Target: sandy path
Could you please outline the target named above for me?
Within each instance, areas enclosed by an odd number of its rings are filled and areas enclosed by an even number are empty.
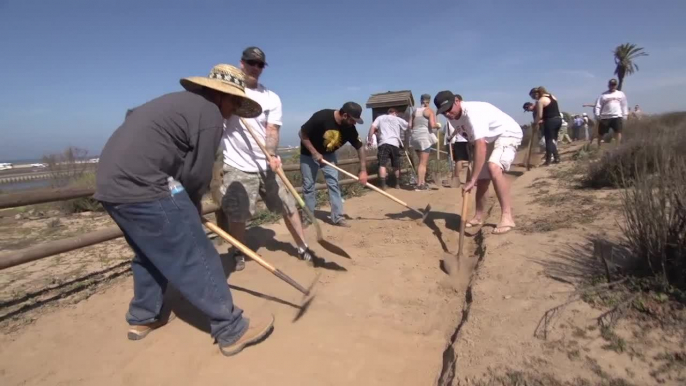
[[[327,261],[328,269],[322,268],[315,300],[302,318],[293,323],[302,296],[251,261],[245,271],[232,275],[228,283],[236,287],[233,293],[237,304],[249,313],[270,311],[276,315],[275,331],[267,340],[232,358],[225,358],[211,342],[205,318],[172,293],[172,306],[180,318],[137,343],[126,340],[124,314],[132,294],[131,277],[120,279],[113,286],[75,305],[63,307],[40,317],[36,322],[14,334],[0,338],[0,385],[49,385],[220,384],[342,385],[358,383],[367,385],[426,384],[433,383],[441,370],[443,350],[459,319],[464,297],[464,284],[448,278],[438,267],[443,252],[441,244],[430,229],[407,218],[405,208],[374,193],[345,201],[345,209],[352,218],[352,228],[344,229],[323,225],[328,240],[344,248],[354,259],[333,256],[310,240],[315,252]],[[251,244],[262,245],[258,252],[300,282],[306,284],[314,278],[315,271],[293,257],[290,237],[281,223],[251,230]],[[458,190],[441,190],[427,192],[391,191],[418,208],[431,202],[445,243],[453,250],[456,243],[455,229],[460,217],[455,214],[459,205]],[[456,197],[447,201],[446,194]]]

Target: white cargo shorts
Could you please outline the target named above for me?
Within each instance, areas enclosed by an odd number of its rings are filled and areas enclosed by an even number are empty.
[[[516,156],[517,149],[521,143],[522,139],[521,138],[499,137],[492,143],[488,144],[486,159],[487,157],[487,163],[492,163],[497,165],[504,171],[508,171]],[[487,165],[484,165],[478,177],[479,180],[486,180],[491,179],[491,175]]]

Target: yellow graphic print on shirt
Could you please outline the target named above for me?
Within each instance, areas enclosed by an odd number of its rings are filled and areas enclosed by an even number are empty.
[[[327,151],[334,151],[342,146],[342,136],[340,130],[327,130],[323,136],[323,144]]]

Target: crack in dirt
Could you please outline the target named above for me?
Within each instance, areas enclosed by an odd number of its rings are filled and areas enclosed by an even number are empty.
[[[478,257],[475,265],[470,274],[469,283],[465,292],[465,301],[461,313],[461,318],[449,340],[448,344],[442,354],[442,368],[436,383],[437,386],[447,386],[452,385],[456,377],[456,362],[459,356],[455,351],[454,347],[457,340],[463,327],[468,321],[473,298],[472,289],[479,269],[486,256],[486,250],[484,233],[482,228],[475,234],[474,241],[476,245],[474,255]],[[493,206],[488,211],[487,217],[489,216]]]

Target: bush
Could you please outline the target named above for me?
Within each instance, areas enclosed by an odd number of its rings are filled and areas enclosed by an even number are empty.
[[[674,286],[680,289],[686,289],[686,155],[668,151],[662,152],[652,153],[652,159],[638,159],[629,181],[622,177],[620,181],[626,187],[622,194],[623,211],[626,221],[622,229],[628,245],[633,254],[641,259],[643,271],[658,278],[660,283]]]
[[[622,144],[608,151],[597,161],[590,164],[588,171],[582,182],[587,187],[597,188],[610,187],[620,187],[630,185],[636,178],[636,171],[655,173],[660,166],[654,162],[662,162],[662,158],[655,158],[659,154],[682,154],[686,146],[686,112],[679,112],[650,117],[640,120],[627,122],[624,129]]]
[[[59,203],[61,211],[67,214],[69,214],[92,211],[102,211],[104,209],[98,201],[91,197],[85,197],[64,201]],[[95,188],[95,173],[84,173],[70,183],[68,187],[79,188]]]

